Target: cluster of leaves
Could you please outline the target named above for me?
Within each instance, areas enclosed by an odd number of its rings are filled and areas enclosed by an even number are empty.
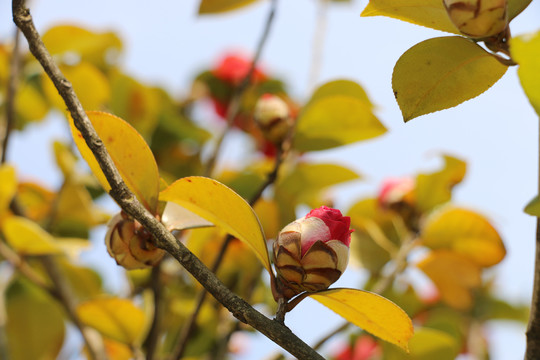
[[[266,305],[272,312],[276,306],[262,269],[268,270],[271,281],[274,277],[265,239],[274,239],[282,227],[296,218],[297,208],[333,205],[327,191],[332,186],[361,178],[354,171],[333,163],[313,163],[303,155],[378,137],[387,131],[373,112],[373,106],[361,85],[349,80],[336,80],[320,86],[305,104],[297,104],[287,95],[285,84],[237,54],[226,56],[214,66],[195,77],[190,95],[177,100],[161,88],[149,86],[124,73],[118,60],[123,45],[114,33],[98,33],[66,24],[49,30],[42,38],[84,105],[89,117],[125,181],[144,206],[178,236],[207,266],[212,266],[228,234],[236,237],[229,245],[217,275],[231,289],[252,304]],[[77,314],[83,324],[101,332],[110,359],[129,359],[150,348],[159,315],[156,356],[163,357],[175,352],[179,334],[191,315],[201,288],[176,262],[166,256],[156,269],[131,270],[125,273],[131,292],[122,298],[107,293],[97,272],[81,265],[77,253],[89,245],[88,234],[92,227],[105,223],[109,216],[95,206],[94,200],[111,189],[92,154],[70,120],[74,141],[95,176],[82,172],[68,144],[54,143],[54,152],[65,181],[57,191],[18,180],[12,166],[4,165],[0,171],[0,255],[18,270],[9,278],[5,292],[7,348],[11,359],[56,358],[64,343],[66,317],[55,296],[58,285],[48,269],[53,260],[75,297]],[[469,339],[486,320],[504,318],[523,320],[525,312],[491,296],[490,283],[482,277],[483,270],[501,261],[505,253],[500,237],[485,218],[469,210],[448,206],[452,187],[464,177],[465,163],[445,156],[446,167],[438,173],[417,176],[414,188],[399,201],[384,206],[376,199],[361,200],[348,211],[356,231],[353,252],[371,276],[366,288],[374,287],[392,266],[408,267],[409,252],[423,249],[424,258],[412,265],[431,278],[441,297],[428,301],[407,282],[387,285],[382,294],[402,307],[420,328],[409,344],[410,356],[390,345],[375,344],[373,348],[383,348],[384,359],[426,359],[442,353],[450,359],[467,347]],[[372,293],[349,289],[333,289],[310,296],[372,334],[406,349],[412,331],[409,318],[396,305]],[[442,44],[431,44],[402,62],[409,76],[419,56],[437,55],[443,65],[459,69],[479,59],[475,66],[489,69],[488,83],[483,90],[455,88],[449,94],[469,94],[467,98],[444,102],[436,97],[420,105],[401,101],[402,88],[420,89],[398,80],[397,97],[406,119],[455,105],[484,91],[505,73],[506,65],[465,37],[441,38]],[[247,204],[265,183],[281,150],[267,140],[252,119],[256,100],[265,93],[276,94],[288,104],[295,122],[294,137],[275,181],[253,207]],[[22,131],[28,123],[45,119],[52,108],[64,114],[65,106],[53,86],[28,53],[21,57],[21,86],[15,97],[16,128]],[[252,141],[260,156],[247,156],[240,165],[215,172],[206,162],[204,151],[216,136],[214,125],[203,125],[193,110],[210,101],[218,118],[226,119]],[[204,302],[184,355],[195,358],[224,356],[230,335],[240,329],[227,312],[214,301]],[[201,1],[200,13],[229,11],[255,1]],[[533,45],[522,39],[521,65],[529,78],[536,64],[529,53]],[[8,82],[10,46],[0,45],[0,85]],[[422,25],[422,20],[410,14],[396,16]],[[247,80],[247,87],[240,97],[236,90]],[[429,93],[446,93],[448,85]],[[514,16],[528,4],[522,0]],[[214,179],[196,176],[211,172]],[[368,12],[378,1],[372,1],[364,13]],[[427,77],[434,72],[417,70]],[[232,104],[240,99],[237,112]],[[471,88],[479,82],[469,79]],[[151,311],[158,300],[157,312]],[[0,103],[2,114],[6,104]]]

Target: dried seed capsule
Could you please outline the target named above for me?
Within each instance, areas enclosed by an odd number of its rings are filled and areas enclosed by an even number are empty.
[[[444,5],[451,20],[461,33],[472,38],[482,38],[494,36],[500,33],[506,29],[508,23],[507,10],[507,0],[443,0]]]

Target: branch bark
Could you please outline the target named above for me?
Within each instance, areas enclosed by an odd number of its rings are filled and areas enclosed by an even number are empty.
[[[12,6],[14,21],[21,30],[26,38],[31,52],[36,58],[49,76],[63,99],[74,121],[75,125],[80,132],[94,155],[111,187],[109,195],[114,199],[125,212],[132,216],[144,226],[154,237],[157,246],[165,250],[177,260],[222,304],[239,320],[252,326],[298,359],[324,359],[320,355],[295,335],[286,327],[266,317],[232,292],[196,257],[141,205],[124,183],[111,158],[88,118],[69,81],[62,74],[45,47],[34,25],[29,11],[24,5],[23,0],[13,0]]]

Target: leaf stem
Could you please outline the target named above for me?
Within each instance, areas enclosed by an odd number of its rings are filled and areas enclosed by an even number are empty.
[[[234,121],[240,110],[241,101],[244,93],[250,84],[256,67],[268,38],[275,15],[277,4],[277,0],[271,0],[270,8],[262,34],[257,46],[256,51],[247,73],[235,90],[227,110],[226,118],[227,122],[226,128],[224,130],[217,139],[214,149],[206,164],[204,175],[207,176],[211,176],[214,170],[217,158],[221,148],[224,139],[234,124]]]
[[[14,21],[24,34],[28,42],[30,50],[43,67],[62,97],[74,121],[76,127],[80,131],[88,146],[94,155],[111,187],[109,194],[119,205],[124,211],[132,216],[144,226],[153,236],[157,246],[165,250],[171,255],[221,303],[239,320],[253,327],[300,360],[324,359],[320,355],[300,339],[286,327],[266,317],[228,289],[210,270],[166,229],[136,198],[132,192],[128,189],[102,142],[92,125],[71,85],[61,72],[46,49],[34,25],[29,11],[24,5],[23,0],[13,0],[12,4]]]

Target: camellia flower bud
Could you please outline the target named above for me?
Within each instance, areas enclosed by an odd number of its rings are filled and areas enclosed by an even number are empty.
[[[391,178],[387,179],[383,182],[377,198],[380,205],[385,207],[389,207],[393,204],[403,202],[412,203],[413,191],[415,187],[415,183],[414,179],[407,177],[402,178]]]
[[[165,253],[165,251],[156,247],[150,240],[151,236],[140,224],[131,219],[126,218],[122,212],[113,217],[108,225],[108,230],[105,239],[108,252],[116,261],[118,265],[120,265],[129,270],[150,267],[155,265],[161,260]]]
[[[282,142],[290,128],[292,123],[288,104],[278,96],[271,94],[264,94],[259,99],[256,104],[254,112],[254,119],[263,132],[264,136],[274,144],[278,144]]]
[[[507,0],[442,0],[451,20],[461,33],[472,38],[483,38],[497,35],[506,29],[508,23],[507,8]]]
[[[351,240],[350,218],[342,215],[339,210],[323,206],[313,210],[304,217],[296,220],[283,228],[274,244],[274,258],[278,281],[282,286],[282,293],[286,299],[305,291],[312,292],[326,289],[339,278],[344,271],[348,263],[350,239]]]

